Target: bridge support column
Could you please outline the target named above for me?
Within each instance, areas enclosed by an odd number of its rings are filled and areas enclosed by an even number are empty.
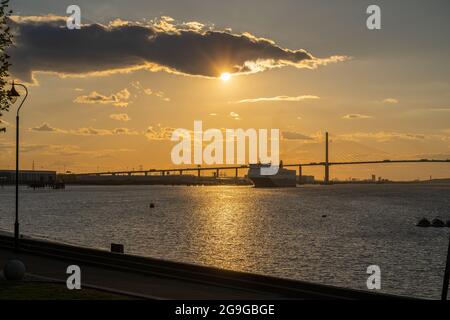
[[[219,169],[216,169],[216,178],[220,177],[219,176]]]
[[[302,167],[301,164],[298,168],[298,184],[302,184]]]
[[[201,173],[199,168],[197,171],[198,177],[200,177]]]
[[[179,175],[183,175],[183,171],[181,169],[179,172]]]
[[[235,177],[237,180],[238,176],[238,168],[235,168]]]

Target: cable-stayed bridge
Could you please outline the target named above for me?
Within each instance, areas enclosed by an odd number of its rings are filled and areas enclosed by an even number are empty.
[[[450,163],[450,159],[429,159],[425,158],[421,159],[390,159],[388,158],[380,160],[358,160],[353,156],[347,154],[345,161],[330,161],[329,148],[329,140],[328,133],[325,134],[325,157],[324,161],[318,162],[293,163],[283,164],[284,167],[298,168],[299,176],[300,178],[302,175],[302,167],[313,167],[322,166],[324,169],[324,183],[329,183],[330,179],[330,167],[334,166],[353,165],[382,164],[394,164],[403,163],[407,164],[420,163]],[[234,170],[235,174],[235,178],[239,176],[239,170],[244,170],[249,168],[249,165],[240,165],[232,166],[199,166],[179,168],[156,169],[140,170],[111,171],[70,174],[74,176],[108,176],[125,175],[129,176],[138,175],[159,175],[163,176],[176,174],[181,175],[194,172],[200,177],[203,171],[215,172],[215,176],[219,177],[221,171],[228,170]],[[382,151],[376,150],[378,154],[388,156],[389,154]]]

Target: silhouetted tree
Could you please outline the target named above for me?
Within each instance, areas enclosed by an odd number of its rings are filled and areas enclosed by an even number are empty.
[[[12,43],[12,35],[10,31],[10,27],[8,25],[8,21],[12,11],[8,9],[9,0],[3,0],[0,2],[0,119],[2,114],[2,111],[8,111],[9,107],[7,81],[9,75],[8,71],[10,64],[8,61],[9,56],[6,54],[6,50]],[[1,126],[1,118],[0,121],[0,132],[5,132],[7,129]]]

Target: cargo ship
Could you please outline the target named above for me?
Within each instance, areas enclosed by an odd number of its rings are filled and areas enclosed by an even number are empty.
[[[296,171],[283,168],[283,164],[281,160],[278,172],[274,175],[261,175],[261,168],[268,167],[272,164],[261,164],[261,163],[249,165],[248,177],[253,183],[255,187],[260,188],[268,188],[273,187],[277,188],[282,187],[296,187],[297,181]]]

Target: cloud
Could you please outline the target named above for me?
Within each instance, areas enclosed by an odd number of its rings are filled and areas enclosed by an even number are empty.
[[[289,140],[313,140],[315,139],[311,137],[297,132],[286,131],[282,131],[282,139]]]
[[[229,116],[236,120],[241,120],[241,118],[239,114],[235,112],[231,112],[230,111]]]
[[[387,98],[382,101],[383,103],[392,104],[398,104],[399,102],[399,100],[394,98]]]
[[[127,122],[127,121],[131,120],[128,115],[129,114],[123,113],[119,114],[112,114],[111,113],[110,118],[114,120]]]
[[[349,114],[345,115],[341,118],[344,119],[350,120],[353,119],[367,119],[372,118],[372,116],[360,114]]]
[[[126,88],[114,94],[106,96],[94,91],[87,95],[78,96],[78,97],[74,99],[74,103],[87,104],[109,104],[120,107],[127,107],[129,103],[130,93]]]
[[[384,142],[391,141],[396,139],[409,140],[423,141],[429,139],[445,141],[450,140],[450,137],[444,134],[427,134],[419,133],[397,132],[389,132],[381,131],[379,132],[357,132],[346,134],[341,134],[336,137],[336,139],[349,141],[353,141],[357,142],[363,140],[369,139],[374,140],[378,142]]]
[[[145,88],[141,85],[140,81],[133,81],[131,84],[132,87],[137,90],[138,93],[142,93],[151,96],[155,96],[163,100],[164,101],[169,102],[170,100],[163,91],[155,91],[149,88]]]
[[[109,155],[113,155],[119,152],[131,152],[136,150],[124,148],[110,149],[100,149],[96,148],[93,150],[85,150],[76,145],[58,145],[40,144],[36,144],[22,143],[20,147],[21,147],[21,151],[26,153],[31,152],[39,152],[39,155],[43,156],[54,156],[58,157],[63,156],[86,156],[86,155],[94,157]],[[3,152],[2,153],[10,154],[14,151],[15,145],[13,142],[5,141],[6,142],[0,141],[0,148]]]
[[[296,102],[305,100],[316,99],[320,99],[320,97],[313,95],[292,96],[285,96],[281,95],[283,96],[269,97],[265,98],[265,97],[249,99],[245,99],[232,102],[235,103],[249,103],[268,102],[277,102],[281,101]]]
[[[111,149],[100,149],[96,148],[95,150],[86,150],[82,149],[78,146],[74,145],[48,145],[41,153],[41,155],[54,156],[71,156],[69,157],[78,156],[88,156],[97,157],[108,156],[113,155],[119,152],[128,152],[135,151],[132,149],[123,148]]]
[[[164,92],[160,91],[156,92],[153,92],[154,95],[159,98],[163,100],[164,101],[169,102],[170,100],[170,98],[166,97]]]
[[[146,137],[150,140],[159,140],[157,141],[166,140],[170,140],[172,135],[172,133],[175,129],[176,128],[166,127],[162,127],[159,123],[156,127],[152,126],[149,126],[144,133]]]
[[[138,135],[139,133],[139,132],[134,130],[122,127],[123,128],[117,128],[110,130],[114,135]]]
[[[21,143],[20,146],[20,151],[25,153],[38,151],[40,152],[48,147],[48,145],[42,144],[37,144]],[[15,143],[10,141],[1,141],[0,139],[0,149],[1,151],[0,156],[2,156],[5,154],[12,154],[13,150],[15,150]]]
[[[428,153],[424,154],[419,154],[413,155],[413,157],[421,159],[430,159],[441,160],[445,160],[450,159],[450,153]]]
[[[100,136],[123,135],[138,135],[139,132],[131,129],[125,128],[104,129],[100,129],[89,127],[85,127],[74,129],[62,129],[53,127],[46,123],[43,123],[42,125],[28,129],[31,131],[40,132],[50,132],[64,134],[86,136]]]
[[[448,112],[450,111],[450,107],[439,107],[441,108],[437,107],[439,108],[427,108],[427,111],[435,111],[442,112],[440,111]]]
[[[57,132],[59,129],[52,127],[48,124],[47,123],[43,123],[42,125],[31,128],[30,129],[31,131],[46,132]]]
[[[413,112],[450,112],[450,107],[444,106],[442,107],[422,107],[410,110]]]
[[[155,126],[150,126],[145,130],[144,134],[149,140],[153,140],[160,141],[166,140],[170,141],[172,136],[172,134],[176,129],[176,128],[165,126],[160,125],[162,124],[158,124]],[[192,137],[194,133],[194,131],[189,129],[183,129]],[[204,129],[202,130],[206,130],[208,129]]]
[[[69,133],[76,135],[81,135],[85,136],[94,135],[100,136],[121,135],[137,135],[140,133],[136,131],[126,128],[103,129],[98,129],[90,127],[86,128],[81,128],[74,130],[69,131]]]
[[[310,69],[336,62],[345,61],[349,57],[337,55],[319,59],[303,49],[289,49],[280,47],[273,40],[257,37],[249,33],[235,34],[230,31],[215,30],[196,21],[177,25],[172,18],[166,17],[147,23],[116,20],[107,25],[95,24],[86,24],[76,31],[66,29],[66,17],[47,16],[37,17],[24,17],[16,16],[11,18],[11,26],[15,35],[14,44],[9,50],[12,65],[11,71],[14,76],[28,82],[33,82],[33,73],[38,72],[55,73],[61,76],[94,76],[107,75],[118,72],[130,72],[142,69],[153,71],[163,71],[191,76],[218,77],[224,72],[239,74],[248,74],[288,66]]]
[[[70,133],[76,135],[81,135],[85,136],[92,135],[98,135],[100,136],[111,135],[113,134],[111,130],[105,129],[97,129],[90,127],[82,127],[84,128],[79,128],[74,130],[70,130]]]

